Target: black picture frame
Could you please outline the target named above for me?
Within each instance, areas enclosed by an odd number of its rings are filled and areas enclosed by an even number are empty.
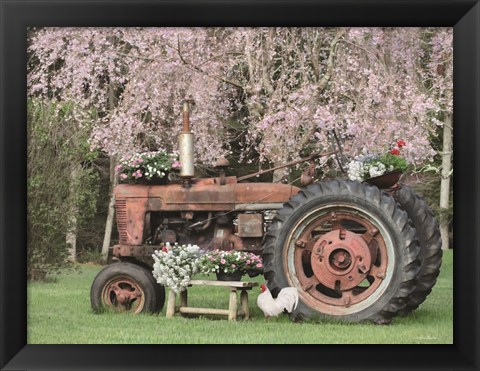
[[[472,0],[382,0],[298,0],[244,0],[110,1],[49,0],[25,1],[0,0],[1,58],[0,148],[1,152],[0,197],[0,296],[0,367],[5,370],[126,370],[130,369],[277,370],[323,369],[354,370],[427,370],[479,370],[479,270],[479,197],[480,51],[480,3]],[[454,199],[455,256],[454,261],[454,345],[275,345],[194,345],[27,345],[26,245],[26,28],[32,26],[274,26],[431,26],[454,27]]]

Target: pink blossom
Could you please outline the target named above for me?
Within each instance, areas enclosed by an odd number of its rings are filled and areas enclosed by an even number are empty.
[[[173,170],[174,169],[179,168],[181,167],[181,163],[178,161],[174,161],[172,165]]]
[[[27,86],[29,96],[76,102],[74,116],[81,120],[93,109],[102,114],[102,119],[95,121],[89,141],[92,149],[100,149],[109,155],[131,155],[140,151],[145,144],[139,137],[150,138],[158,148],[175,149],[181,124],[181,98],[189,94],[198,103],[191,116],[192,127],[195,132],[196,161],[211,165],[216,158],[230,154],[230,133],[225,122],[237,114],[245,129],[240,133],[245,151],[239,155],[242,160],[251,161],[250,153],[258,153],[252,161],[283,163],[295,159],[307,143],[320,149],[330,142],[329,133],[336,129],[348,157],[358,155],[362,148],[379,154],[390,144],[391,138],[402,137],[409,145],[401,153],[410,162],[422,163],[436,154],[429,141],[429,134],[443,124],[443,117],[453,111],[453,28],[295,28],[278,27],[274,34],[267,28],[212,29],[208,28],[81,28],[50,27],[33,30],[28,52],[32,57],[28,65]],[[114,110],[110,106],[108,86],[115,86],[122,92]],[[334,56],[329,82],[321,89],[319,83],[326,74],[326,62]],[[318,167],[326,167],[330,158],[320,158]],[[172,164],[173,169],[181,166],[178,161]],[[265,65],[266,58],[277,62]],[[233,85],[218,77],[227,77]],[[162,47],[158,45],[174,45],[179,47]],[[105,85],[105,75],[111,83]],[[185,68],[185,60],[192,68]]]
[[[120,178],[123,180],[128,178],[128,176],[126,174],[122,173],[121,175],[120,173]]]
[[[220,263],[223,264],[227,263],[226,262],[226,260],[225,259],[221,259]]]
[[[260,268],[264,265],[261,263],[257,263],[256,266],[258,268]]]

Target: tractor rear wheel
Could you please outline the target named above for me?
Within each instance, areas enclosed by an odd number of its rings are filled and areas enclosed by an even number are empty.
[[[395,192],[394,197],[406,212],[413,223],[415,227],[420,245],[420,249],[419,258],[421,263],[421,267],[416,279],[416,289],[408,298],[407,306],[402,310],[401,314],[405,315],[416,309],[427,297],[430,294],[440,272],[443,254],[441,237],[439,227],[432,211],[425,201],[421,198],[408,186],[402,185],[400,190]]]
[[[284,287],[296,287],[299,291],[300,302],[292,315],[293,320],[314,317],[337,319],[352,322],[367,320],[386,324],[406,306],[408,297],[415,289],[415,278],[419,270],[419,247],[415,230],[409,221],[408,214],[398,206],[393,198],[383,193],[376,187],[358,182],[333,180],[329,182],[314,184],[302,190],[285,204],[275,217],[265,237],[263,255],[265,277],[274,296]]]
[[[92,309],[97,313],[102,311],[108,309],[118,312],[141,313],[156,313],[162,310],[165,299],[165,291],[164,287],[156,283],[151,272],[140,266],[130,263],[122,262],[120,263],[114,263],[103,268],[96,276],[92,285],[90,294]]]

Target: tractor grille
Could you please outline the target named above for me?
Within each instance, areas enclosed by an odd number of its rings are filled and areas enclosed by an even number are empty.
[[[127,242],[127,225],[126,200],[116,200],[115,204],[117,217],[117,226],[119,234],[119,239],[121,244]]]

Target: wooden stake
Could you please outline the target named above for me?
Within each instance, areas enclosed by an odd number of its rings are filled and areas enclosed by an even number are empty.
[[[242,290],[240,296],[241,308],[241,312],[244,316],[244,319],[247,320],[249,319],[249,315],[248,298],[248,294],[246,290]]]
[[[228,321],[229,320],[236,320],[237,314],[237,298],[236,289],[232,289],[230,292],[229,309]]]
[[[173,317],[175,313],[176,294],[173,290],[169,290],[169,294],[168,299],[166,313],[166,317]]]

